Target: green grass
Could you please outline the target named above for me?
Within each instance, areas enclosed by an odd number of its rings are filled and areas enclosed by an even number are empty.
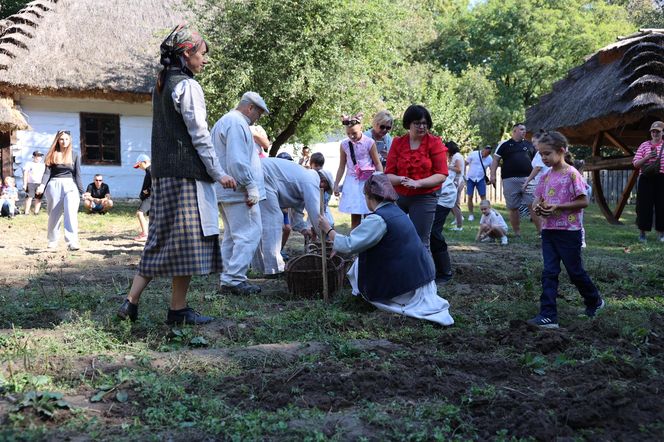
[[[134,204],[120,204],[107,216],[79,215],[84,247],[90,252],[46,254],[38,247],[16,248],[14,253],[26,253],[24,276],[0,289],[0,440],[36,440],[83,436],[104,440],[143,440],[220,438],[226,440],[475,440],[526,440],[544,437],[535,429],[517,428],[514,418],[504,414],[490,419],[494,412],[507,413],[504,403],[527,407],[536,414],[557,415],[559,405],[539,402],[538,395],[557,395],[574,374],[601,371],[614,390],[627,397],[641,390],[646,401],[650,384],[660,388],[664,362],[662,347],[664,307],[664,267],[659,262],[664,245],[655,241],[639,244],[631,206],[625,212],[625,226],[609,226],[594,206],[585,214],[588,247],[584,252],[585,267],[609,303],[597,320],[584,318],[581,298],[562,272],[558,310],[563,330],[553,333],[528,330],[522,322],[537,311],[540,287],[541,258],[533,225],[524,222],[523,238],[504,246],[474,243],[476,223],[467,223],[462,232],[445,231],[456,272],[453,282],[440,287],[440,294],[449,300],[456,325],[444,330],[426,322],[380,313],[345,289],[331,301],[293,299],[282,282],[270,282],[269,295],[222,297],[216,293],[217,275],[193,278],[188,300],[196,309],[221,319],[212,326],[170,328],[163,323],[170,293],[170,281],[154,279],[141,299],[138,323],[116,321],[115,311],[127,290],[140,252],[129,239],[135,234]],[[16,411],[10,398],[21,401],[31,392],[62,393],[72,409],[58,409],[51,420],[39,416],[38,407],[48,406],[49,396],[35,396],[46,402]],[[562,433],[576,437],[620,438],[636,430],[625,423],[624,433],[606,433],[609,420],[581,431],[558,428]],[[45,214],[17,218],[7,234],[44,230]],[[657,439],[664,429],[664,423],[655,419],[638,427],[645,439]],[[407,374],[418,373],[428,383],[419,391],[401,390],[400,385],[414,381]],[[348,232],[350,217],[335,212],[337,231]],[[295,254],[302,249],[301,237],[295,233],[288,246]],[[450,384],[438,393],[435,387]],[[97,395],[101,402],[88,402]]]

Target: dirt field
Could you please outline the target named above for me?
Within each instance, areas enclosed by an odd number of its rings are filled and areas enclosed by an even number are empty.
[[[291,298],[282,280],[258,280],[265,293],[245,298],[216,295],[216,276],[194,278],[189,301],[196,309],[219,318],[203,327],[170,328],[164,324],[170,282],[156,279],[144,295],[137,324],[120,323],[113,317],[135,271],[142,246],[131,239],[136,234],[131,205],[120,205],[113,214],[92,217],[81,214],[81,251],[45,251],[45,215],[0,220],[3,264],[0,268],[0,440],[163,440],[598,440],[664,440],[664,321],[662,243],[637,244],[633,226],[608,227],[594,210],[587,215],[586,267],[608,302],[608,307],[595,321],[583,317],[581,299],[563,275],[559,301],[561,329],[552,331],[534,330],[524,322],[537,311],[541,260],[533,226],[527,226],[523,239],[506,246],[473,243],[474,230],[447,233],[456,272],[452,282],[439,288],[439,293],[450,301],[456,324],[449,329],[381,312],[350,296],[347,289],[327,303]],[[62,409],[46,396],[32,398],[30,392],[62,393]],[[298,236],[288,244],[292,256],[302,251]]]

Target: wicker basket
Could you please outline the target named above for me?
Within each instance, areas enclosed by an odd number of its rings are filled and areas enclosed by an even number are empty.
[[[306,254],[292,259],[288,262],[285,272],[289,291],[292,295],[303,298],[317,298],[322,296],[323,288],[322,265],[322,259],[320,255],[310,254]],[[345,262],[340,256],[335,256],[327,259],[327,269],[328,291],[331,296],[343,286],[345,275]]]

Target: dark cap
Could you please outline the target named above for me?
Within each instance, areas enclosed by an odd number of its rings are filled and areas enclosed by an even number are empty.
[[[277,158],[293,161],[293,159],[291,155],[287,152],[282,152],[278,154],[277,153],[276,158]]]
[[[379,172],[380,173],[375,173],[365,182],[364,189],[364,193],[370,197],[377,196],[386,201],[395,201],[398,199],[398,195],[394,189],[387,175]]]
[[[42,155],[44,154],[39,151],[34,151],[32,154],[33,157],[40,156],[44,156]]]

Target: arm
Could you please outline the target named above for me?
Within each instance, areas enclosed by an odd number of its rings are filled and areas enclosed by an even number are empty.
[[[206,120],[206,109],[203,91],[199,84],[195,81],[184,80],[177,85],[173,93],[173,100],[176,108],[180,113],[187,128],[189,134],[192,140],[192,143],[205,167],[208,174],[212,179],[221,183],[223,187],[234,187],[235,183],[230,181],[227,173],[221,169],[221,166],[212,143]]]
[[[572,201],[566,203],[562,203],[548,206],[540,206],[539,210],[541,215],[545,217],[552,215],[556,210],[574,210],[586,208],[589,204],[588,199],[586,195],[580,195]]]
[[[323,235],[329,231],[329,237],[334,243],[334,250],[343,253],[360,253],[376,245],[383,237],[387,231],[387,227],[384,220],[379,215],[371,214],[364,218],[359,226],[354,229],[349,235],[345,235],[337,234],[335,230],[330,230],[330,224],[322,213],[319,217],[319,225]]]
[[[653,159],[657,156],[656,150],[651,148],[647,142],[641,145],[638,149],[633,159],[633,164],[636,169],[640,169],[648,162]]]
[[[29,162],[24,169],[23,178],[23,190],[26,191],[27,191],[27,183],[29,172],[30,169],[28,168],[29,164]]]
[[[268,151],[271,145],[267,134],[263,128],[255,125],[251,125],[250,128],[253,138],[254,142],[257,144],[266,152]]]
[[[74,162],[73,167],[73,177],[79,191],[79,195],[83,193],[83,187],[81,179],[80,161],[80,157],[78,155],[74,155],[73,162]]]
[[[382,172],[383,172],[383,169],[377,149],[376,144],[374,141],[370,150],[370,155],[372,159],[374,165],[377,171]]]
[[[339,184],[344,174],[346,166],[347,159],[346,154],[342,147],[340,147],[340,160],[335,180],[333,191],[334,195],[338,197],[340,193],[339,190]]]
[[[529,183],[529,182],[533,180],[535,176],[537,176],[542,168],[539,166],[535,166],[532,170],[530,174],[526,179],[522,187],[524,189],[526,188]]]
[[[462,171],[463,161],[457,158],[453,164],[453,169],[457,174],[461,174]]]
[[[307,212],[309,222],[305,222],[302,207],[294,208],[293,219],[291,224],[293,229],[300,232],[305,236],[309,233],[309,224],[316,230],[316,221],[319,217],[320,213],[320,189],[317,183],[311,182],[313,183],[306,182],[302,191],[304,200],[303,205]],[[317,175],[316,178],[318,180]]]

